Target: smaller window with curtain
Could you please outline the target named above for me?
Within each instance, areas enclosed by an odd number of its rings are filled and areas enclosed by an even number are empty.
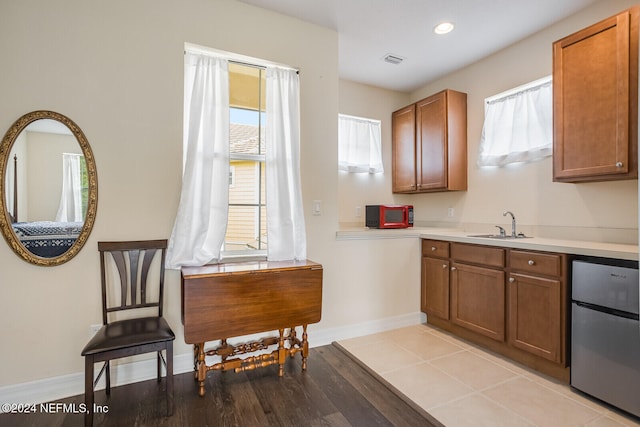
[[[370,119],[339,114],[338,157],[338,169],[344,171],[354,173],[383,173],[383,169],[381,145],[381,121]]]
[[[513,163],[534,161],[550,156],[552,152],[553,130],[552,93],[552,77],[548,76],[485,99],[485,119],[479,149],[477,165],[482,166],[503,166]]]

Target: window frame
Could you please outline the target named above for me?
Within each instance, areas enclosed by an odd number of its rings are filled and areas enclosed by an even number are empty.
[[[257,116],[258,154],[246,153],[234,153],[231,149],[229,150],[230,172],[233,167],[234,173],[233,175],[235,187],[235,165],[230,164],[234,161],[239,161],[254,162],[253,169],[253,173],[257,175],[256,196],[256,203],[232,203],[228,201],[227,205],[230,210],[232,206],[243,207],[252,207],[256,208],[253,215],[255,217],[253,234],[256,238],[258,245],[258,249],[252,249],[230,250],[225,249],[227,232],[220,253],[220,258],[222,261],[227,260],[265,260],[267,256],[267,244],[266,227],[264,242],[261,236],[262,222],[261,212],[267,209],[266,197],[262,192],[267,190],[263,187],[261,171],[264,169],[266,173],[266,154],[261,151],[263,137],[264,139],[263,125],[263,117],[266,112],[266,106],[264,111],[261,111],[262,101],[262,86],[263,78],[262,73],[266,71],[266,66],[254,63],[249,63],[245,61],[241,61],[229,60],[229,62],[242,66],[260,69],[259,83],[258,88],[258,109],[256,110],[246,107],[230,106],[230,111],[233,109],[244,109],[257,112]],[[232,217],[230,214],[227,219],[227,230]],[[266,213],[265,215],[265,228],[266,226]],[[229,126],[233,125],[230,121]]]

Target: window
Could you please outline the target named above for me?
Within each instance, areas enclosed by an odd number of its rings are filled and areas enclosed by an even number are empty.
[[[382,173],[383,169],[381,149],[381,121],[339,114],[339,121],[338,152],[338,164],[339,170],[350,172]]]
[[[222,256],[245,255],[249,253],[266,255],[267,243],[265,185],[265,135],[264,131],[265,111],[265,71],[263,67],[230,62],[229,67],[230,133],[230,172],[233,171],[233,184],[229,189],[229,208],[227,229],[222,250]]]
[[[553,124],[552,120],[552,85],[551,76],[549,76],[485,99],[485,120],[479,149],[478,166],[501,166],[511,163],[537,160],[551,155],[552,151]]]
[[[234,256],[265,256],[271,261],[306,259],[306,238],[300,178],[299,76],[296,70],[277,64],[194,45],[185,44],[184,128],[184,147],[182,189],[177,213],[167,252],[167,269],[185,266],[199,266]]]

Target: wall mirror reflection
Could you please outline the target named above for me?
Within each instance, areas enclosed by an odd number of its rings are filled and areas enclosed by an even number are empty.
[[[8,130],[0,147],[0,166],[3,178],[0,184],[2,197],[0,221],[0,227],[5,239],[17,254],[27,261],[39,265],[57,265],[65,262],[75,256],[84,244],[93,226],[97,202],[97,178],[94,158],[87,140],[80,128],[66,116],[50,111],[36,111],[22,116]]]

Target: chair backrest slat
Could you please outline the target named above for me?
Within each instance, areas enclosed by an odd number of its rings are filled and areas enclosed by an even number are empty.
[[[140,292],[141,304],[146,304],[146,297],[147,279],[150,268],[151,263],[157,251],[152,249],[147,249],[145,252],[142,268],[141,275],[141,287]]]
[[[137,300],[136,295],[137,295],[138,277],[138,263],[140,252],[139,250],[130,250],[126,252],[128,253],[130,268],[129,266],[130,278],[129,285],[131,296],[130,300],[130,304],[133,305],[137,304]]]
[[[158,307],[158,316],[162,316],[163,291],[164,283],[164,268],[167,240],[154,240],[152,241],[108,242],[98,242],[101,259],[101,275],[103,302],[103,323],[108,323],[107,313],[117,311],[133,309],[144,307]],[[152,265],[159,266],[158,287],[152,289],[158,292],[157,299],[153,296],[150,303],[148,280],[157,276],[151,274]],[[108,304],[107,286],[112,283],[120,288],[119,305],[115,302]],[[107,280],[107,266],[105,258],[107,253],[110,253],[117,272],[111,280]],[[159,263],[154,264],[154,260],[160,251]]]
[[[120,280],[120,288],[121,301],[120,306],[121,308],[126,306],[127,288],[127,277],[126,264],[125,260],[124,255],[121,251],[111,251],[111,255],[117,268]]]

